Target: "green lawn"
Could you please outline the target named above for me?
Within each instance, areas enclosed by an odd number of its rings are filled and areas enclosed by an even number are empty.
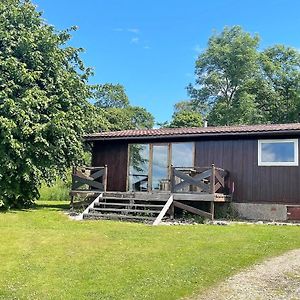
[[[243,268],[260,260],[300,246],[300,227],[245,225],[217,226],[206,225],[188,226],[162,226],[154,227],[141,224],[106,221],[87,221],[81,222],[69,220],[61,211],[66,202],[41,202],[35,210],[14,211],[0,214],[0,299],[172,299],[176,299],[199,292]]]

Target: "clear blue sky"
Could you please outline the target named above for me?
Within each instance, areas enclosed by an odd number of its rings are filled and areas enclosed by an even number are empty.
[[[94,67],[95,73],[92,83],[119,83],[125,86],[128,95],[132,104],[142,106],[151,112],[159,122],[170,119],[173,111],[173,105],[180,100],[188,99],[185,88],[189,82],[193,82],[194,63],[198,53],[205,48],[209,37],[215,30],[219,32],[227,25],[240,25],[247,31],[261,35],[261,48],[280,43],[300,49],[300,0],[294,0],[159,0],[33,0],[40,10],[44,12],[44,18],[58,29],[64,29],[73,25],[78,25],[79,29],[75,34],[70,44],[85,48],[86,52],[82,57],[86,65]]]

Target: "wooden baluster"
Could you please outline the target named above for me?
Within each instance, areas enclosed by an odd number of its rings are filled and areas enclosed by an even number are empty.
[[[173,194],[174,191],[175,181],[174,168],[172,164],[171,163],[170,174],[170,190]]]
[[[104,167],[103,182],[103,187],[105,193],[107,190],[107,185],[108,171],[108,167],[106,164]]]
[[[211,169],[212,173],[211,171],[210,186],[210,193],[213,194],[215,193],[215,167],[213,163]]]

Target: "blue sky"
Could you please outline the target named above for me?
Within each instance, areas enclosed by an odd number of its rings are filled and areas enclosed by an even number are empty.
[[[64,29],[73,25],[79,26],[79,30],[74,34],[71,44],[75,46],[85,48],[86,52],[82,57],[86,65],[94,67],[95,75],[91,83],[120,83],[124,86],[132,104],[142,106],[151,112],[159,123],[170,119],[173,112],[173,107],[176,102],[188,99],[185,88],[189,82],[193,82],[194,65],[197,54],[205,48],[208,39],[214,31],[220,32],[224,26],[240,25],[247,31],[261,35],[261,48],[280,43],[300,49],[300,0],[216,0],[212,1],[188,0],[92,0],[33,0],[40,10],[44,12],[44,18],[58,29]]]

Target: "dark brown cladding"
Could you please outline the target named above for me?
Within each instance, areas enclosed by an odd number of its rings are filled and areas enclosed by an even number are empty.
[[[200,141],[196,142],[196,157],[195,164],[201,166],[211,165],[212,163],[225,169],[229,170],[231,179],[235,182],[234,201],[239,202],[266,203],[300,203],[300,170],[299,166],[258,166],[258,139],[244,139],[242,140],[226,140]]]
[[[93,141],[93,151],[92,162],[93,166],[99,166],[108,165],[108,190],[113,191],[125,191],[127,182],[128,154],[128,143],[155,143],[178,142],[183,141],[196,143],[195,160],[195,166],[208,166],[213,163],[217,166],[229,170],[232,179],[235,183],[234,201],[239,202],[262,203],[285,203],[300,204],[300,166],[258,166],[258,140],[280,138],[286,139],[293,138],[299,138],[300,134],[297,132],[290,133],[285,131],[266,135],[264,134],[258,134],[251,136],[240,135],[230,136],[219,135],[192,137],[194,136],[168,137],[150,137],[146,140],[138,136],[133,140],[129,140],[125,138],[121,140],[108,139],[104,141]]]
[[[127,166],[128,150],[128,144],[125,142],[111,142],[107,143],[95,142],[92,149],[92,166],[102,166],[107,165],[108,169],[108,174],[107,187],[108,191],[126,191]]]

